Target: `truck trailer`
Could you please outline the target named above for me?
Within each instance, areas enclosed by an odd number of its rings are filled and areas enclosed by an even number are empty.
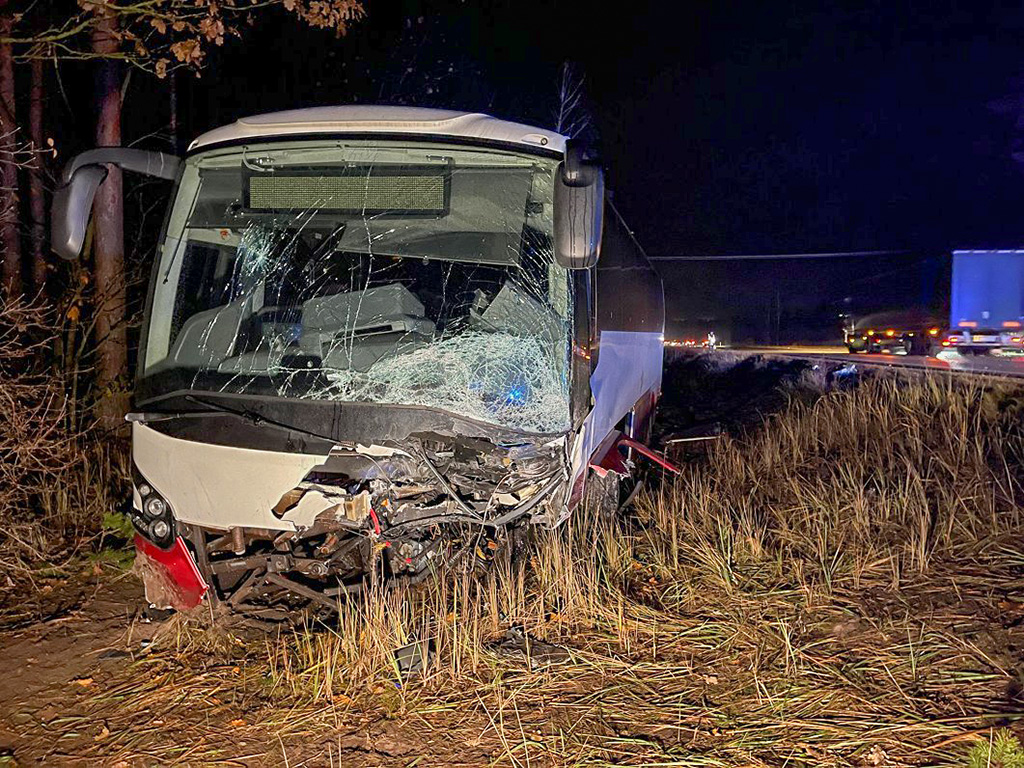
[[[958,250],[953,252],[950,327],[942,346],[956,349],[964,354],[983,354],[1000,349],[1020,349],[1024,319],[1024,250]]]
[[[662,282],[604,192],[603,172],[559,134],[478,114],[397,107],[340,106],[297,110],[245,118],[197,137],[183,157],[127,148],[87,150],[69,163],[54,201],[53,247],[62,256],[75,259],[82,249],[92,200],[110,165],[171,181],[175,189],[153,264],[130,414],[134,481],[130,515],[148,600],[159,607],[188,608],[204,600],[287,610],[310,601],[328,607],[361,588],[368,576],[413,580],[506,543],[518,530],[560,526],[579,508],[589,485],[629,474],[633,452],[643,452],[661,385],[664,311]]]

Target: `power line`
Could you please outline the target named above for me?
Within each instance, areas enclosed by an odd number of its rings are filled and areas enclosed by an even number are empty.
[[[650,261],[676,261],[680,262],[693,261],[719,261],[752,260],[810,259],[819,259],[899,255],[910,254],[911,250],[877,250],[870,251],[827,252],[815,253],[767,254],[730,255],[682,256],[671,256],[649,257]]]

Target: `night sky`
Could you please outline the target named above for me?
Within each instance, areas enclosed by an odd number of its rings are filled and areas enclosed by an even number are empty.
[[[948,288],[945,256],[951,248],[1024,245],[1024,165],[1013,158],[1024,127],[1024,10],[1010,3],[961,2],[807,3],[686,3],[628,3],[600,12],[597,4],[502,2],[368,2],[369,17],[341,41],[282,18],[256,27],[243,42],[231,42],[210,61],[201,79],[179,77],[183,139],[246,114],[300,106],[361,102],[398,103],[482,111],[551,127],[560,65],[573,60],[585,77],[596,142],[619,207],[652,257],[896,249],[885,258],[763,262],[662,262],[672,327],[715,325],[764,342],[777,334],[808,338],[838,330],[831,318],[844,307],[858,313],[913,303],[941,308]],[[127,140],[147,134],[166,123],[160,87],[141,74],[130,84],[125,103]]]

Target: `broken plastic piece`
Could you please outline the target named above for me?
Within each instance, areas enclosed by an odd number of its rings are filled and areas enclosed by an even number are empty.
[[[156,608],[165,609],[187,610],[199,605],[208,588],[182,538],[178,536],[169,551],[161,549],[141,536],[136,534],[134,541],[137,550],[136,569],[140,571],[144,582],[147,601]]]
[[[435,644],[432,638],[421,640],[416,640],[395,649],[394,655],[399,671],[404,674],[409,675],[423,671],[429,663],[435,653]]]

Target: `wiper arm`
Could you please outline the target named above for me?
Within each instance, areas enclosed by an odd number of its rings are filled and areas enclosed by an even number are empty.
[[[185,400],[204,406],[207,410],[165,412],[161,411],[131,412],[125,415],[126,421],[137,423],[144,423],[189,418],[200,418],[228,414],[244,420],[255,426],[268,426],[297,433],[343,447],[348,447],[346,443],[316,432],[275,420],[248,409],[237,409],[215,401],[211,401],[191,395],[185,395]]]
[[[145,411],[129,412],[125,414],[125,421],[132,423],[146,424],[155,422],[175,420],[185,418],[197,418],[213,416],[220,416],[224,413],[219,410],[208,410],[200,411]]]

